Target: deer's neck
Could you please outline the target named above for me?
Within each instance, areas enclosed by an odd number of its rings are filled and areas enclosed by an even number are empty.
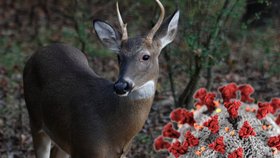
[[[120,108],[122,112],[126,112],[126,115],[132,122],[137,121],[135,122],[141,121],[143,122],[139,122],[139,124],[143,124],[148,116],[153,100],[155,93],[155,89],[156,82],[153,80],[146,82],[143,86],[139,87],[133,91],[127,96],[125,97],[121,97],[120,99],[119,110]]]
[[[138,88],[131,92],[128,96],[124,97],[120,97],[113,93],[113,87],[112,83],[107,82],[106,87],[100,88],[105,92],[97,94],[103,95],[102,100],[97,100],[99,101],[94,100],[94,103],[99,102],[106,102],[106,104],[101,104],[104,106],[97,106],[98,109],[103,121],[106,126],[102,127],[106,130],[107,139],[111,145],[113,149],[119,153],[126,151],[129,143],[132,139],[142,128],[147,118],[151,108],[155,92],[156,81],[149,81],[142,86]],[[96,85],[105,85],[103,84],[93,84]],[[102,83],[105,80],[101,79]],[[104,95],[106,96],[104,99]],[[110,93],[107,92],[110,91]]]
[[[154,81],[150,81],[148,82],[142,86],[136,89],[127,96],[125,97],[120,97],[116,115],[115,114],[114,121],[118,122],[113,125],[112,124],[113,129],[124,129],[119,133],[118,133],[116,138],[114,139],[119,139],[121,140],[115,142],[120,142],[125,140],[127,141],[129,140],[139,132],[143,126],[147,118],[150,111],[154,96],[155,92],[155,88],[156,82]]]

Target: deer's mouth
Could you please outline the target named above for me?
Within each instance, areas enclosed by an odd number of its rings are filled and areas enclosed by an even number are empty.
[[[127,92],[123,94],[120,94],[116,92],[114,93],[116,94],[120,97],[124,97],[128,96],[130,92]]]
[[[129,96],[127,95],[132,91],[120,90],[115,90],[117,89],[114,90],[115,94],[116,94],[121,97]]]

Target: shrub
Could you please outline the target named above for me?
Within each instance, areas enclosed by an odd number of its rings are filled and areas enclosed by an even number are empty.
[[[280,98],[275,98],[270,102],[258,102],[258,104],[254,104],[254,99],[250,97],[254,90],[251,86],[247,84],[238,86],[234,83],[229,84],[221,87],[219,89],[223,101],[215,99],[216,93],[208,92],[203,88],[196,91],[194,98],[198,100],[195,105],[197,109],[190,111],[181,108],[173,110],[170,115],[172,122],[168,123],[163,129],[163,135],[156,138],[154,143],[155,149],[159,151],[163,150],[167,151],[175,157],[177,158],[181,156],[184,157],[226,157],[230,158],[253,157],[279,157],[280,155],[277,151],[280,150],[280,128],[277,124],[276,116],[280,107]],[[209,97],[209,95],[213,96],[215,97]],[[176,128],[172,125],[176,125]]]

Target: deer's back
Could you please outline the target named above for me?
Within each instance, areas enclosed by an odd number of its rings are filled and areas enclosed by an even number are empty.
[[[41,128],[60,146],[66,151],[70,152],[70,149],[73,144],[79,144],[78,140],[82,142],[95,142],[98,144],[102,144],[95,138],[91,138],[90,135],[97,137],[104,141],[106,139],[102,133],[104,123],[99,120],[110,111],[109,106],[110,103],[105,104],[101,99],[105,97],[113,101],[114,99],[113,93],[105,93],[112,88],[113,84],[106,80],[98,77],[88,65],[88,62],[84,54],[77,49],[70,46],[60,44],[56,44],[44,48],[40,51],[36,52],[29,60],[26,65],[24,72],[24,85],[25,97],[30,118],[33,128],[39,129]],[[100,93],[93,93],[97,91]],[[96,139],[94,140],[88,141],[91,139]]]
[[[38,76],[40,80],[47,82],[51,79],[53,82],[53,78],[56,78],[60,76],[65,76],[78,72],[84,72],[86,71],[91,73],[93,71],[88,67],[88,62],[84,54],[79,50],[71,46],[63,44],[54,44],[47,47],[45,47],[35,53],[29,60],[26,66],[25,70],[25,74],[32,69],[37,69],[33,71],[39,75],[40,76]]]

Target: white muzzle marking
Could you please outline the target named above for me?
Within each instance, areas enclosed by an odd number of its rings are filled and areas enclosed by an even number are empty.
[[[154,96],[155,92],[155,82],[152,80],[151,80],[147,82],[146,83],[139,87],[135,87],[135,89],[127,96],[131,99],[136,100],[146,99],[151,97]]]

